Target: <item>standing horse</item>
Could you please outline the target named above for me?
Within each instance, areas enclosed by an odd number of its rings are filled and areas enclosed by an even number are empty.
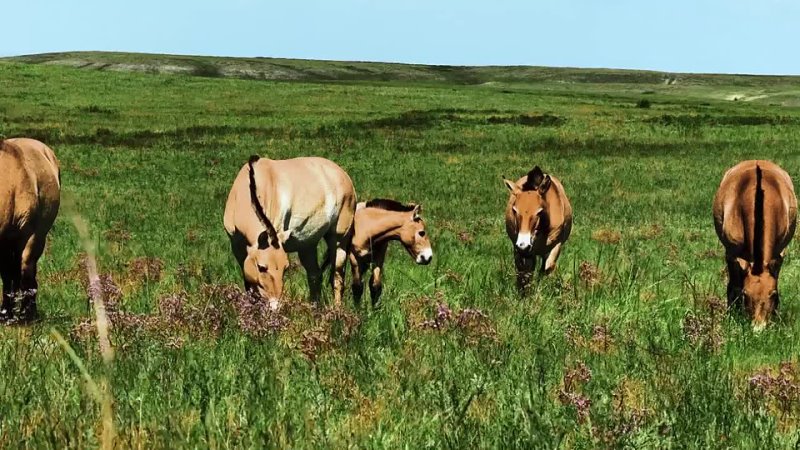
[[[752,320],[754,330],[758,331],[764,328],[770,315],[777,308],[779,300],[777,283],[786,248],[795,233],[797,213],[797,202],[791,178],[782,168],[772,162],[751,160],[739,163],[725,173],[714,199],[713,210],[715,230],[726,251],[726,261],[729,278],[727,294],[730,305],[743,297],[745,310]]]
[[[510,194],[505,214],[506,232],[512,243],[517,273],[517,288],[522,290],[529,284],[535,265],[537,256],[541,258],[540,274],[549,274],[554,270],[562,247],[570,235],[572,224],[572,209],[561,182],[556,178],[544,173],[537,165],[526,175],[515,182],[504,180]]]
[[[255,291],[268,301],[271,309],[277,309],[283,292],[283,275],[289,263],[287,253],[297,252],[306,272],[311,299],[318,304],[320,297],[322,272],[317,261],[317,247],[320,240],[326,240],[329,261],[334,267],[331,277],[335,305],[340,306],[344,288],[344,270],[351,237],[356,195],[351,179],[342,168],[325,158],[308,157],[285,160],[272,160],[251,156],[249,162],[242,167],[235,179],[227,200],[224,215],[224,226],[229,236],[233,253],[241,268],[246,289]]]
[[[352,274],[352,289],[355,302],[359,305],[363,292],[363,283],[362,276],[371,264],[370,291],[373,306],[377,305],[382,291],[383,266],[388,245],[392,241],[400,241],[417,264],[426,265],[431,262],[433,255],[430,241],[425,229],[425,223],[421,216],[421,206],[413,204],[405,205],[393,200],[375,199],[365,203],[363,202],[357,205],[354,221],[355,232],[350,249],[350,259]]]
[[[15,301],[21,297],[20,320],[30,320],[37,316],[36,300],[38,287],[37,276],[37,263],[44,250],[47,235],[55,220],[60,206],[60,173],[59,164],[52,150],[44,144],[33,139],[20,138],[0,141],[0,167],[2,171],[0,178],[0,274],[3,284],[3,295],[0,321],[14,318]]]

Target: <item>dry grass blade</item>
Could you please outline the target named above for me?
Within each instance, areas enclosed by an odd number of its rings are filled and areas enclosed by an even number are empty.
[[[51,334],[54,338],[62,347],[78,368],[85,380],[90,393],[101,407],[103,429],[102,436],[102,449],[112,449],[115,431],[112,408],[112,397],[108,386],[104,378],[100,380],[100,384],[96,383],[81,360],[69,344],[57,330],[52,329]]]
[[[109,339],[109,321],[107,316],[103,299],[101,282],[98,272],[96,258],[96,246],[89,236],[89,227],[85,220],[75,212],[74,200],[70,197],[66,197],[65,208],[72,220],[77,230],[86,253],[85,259],[89,282],[89,292],[95,311],[99,345],[101,354],[106,368],[110,367],[114,357],[114,351]],[[52,334],[69,355],[79,369],[86,380],[92,394],[101,406],[102,414],[102,449],[110,449],[114,447],[115,428],[113,419],[112,402],[112,393],[105,377],[100,379],[100,384],[95,383],[80,359],[71,347],[57,331],[53,329]]]
[[[114,351],[111,345],[109,335],[109,323],[104,304],[102,293],[101,281],[98,272],[96,258],[96,246],[89,236],[88,225],[83,218],[74,212],[73,205],[69,202],[70,207],[66,208],[80,237],[82,245],[86,251],[86,257],[85,261],[88,274],[89,284],[89,293],[96,316],[96,323],[101,354],[105,363],[109,364],[113,361]]]

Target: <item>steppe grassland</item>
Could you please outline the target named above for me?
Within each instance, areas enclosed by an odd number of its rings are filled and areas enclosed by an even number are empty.
[[[719,311],[724,289],[722,253],[711,222],[711,199],[725,169],[741,159],[767,158],[800,177],[800,111],[771,104],[766,99],[750,102],[724,100],[732,92],[763,89],[759,86],[552,83],[463,85],[442,83],[280,82],[85,71],[67,68],[5,63],[0,64],[0,134],[37,137],[53,147],[62,163],[65,204],[40,267],[42,321],[34,326],[2,329],[1,446],[85,447],[100,440],[100,409],[91,398],[77,368],[50,334],[53,328],[63,333],[94,376],[108,376],[120,448],[229,447],[543,447],[594,448],[598,446],[693,447],[779,447],[794,444],[800,405],[791,364],[778,374],[780,362],[796,364],[800,275],[793,244],[781,276],[781,317],[764,333],[753,336],[745,320]],[[299,268],[286,279],[293,305],[269,330],[253,330],[244,311],[226,304],[241,280],[220,221],[224,202],[235,173],[253,152],[276,159],[315,154],[335,160],[350,173],[361,199],[386,197],[422,203],[436,252],[432,266],[418,268],[398,246],[390,250],[382,310],[316,313],[304,307],[305,275]],[[536,163],[562,179],[575,209],[575,226],[556,273],[521,300],[514,290],[512,252],[501,222],[507,194],[501,177],[520,177]],[[77,213],[89,222],[99,246],[99,265],[121,313],[112,338],[117,352],[112,368],[104,370],[90,326],[81,246],[69,216]]]

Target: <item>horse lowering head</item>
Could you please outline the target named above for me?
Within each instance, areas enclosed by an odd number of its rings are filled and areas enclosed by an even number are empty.
[[[546,194],[551,185],[551,177],[543,172],[537,165],[530,171],[522,185],[506,179],[504,181],[511,193],[511,213],[514,217],[516,225],[517,235],[515,246],[519,251],[528,252],[532,250],[534,241],[539,231],[546,228],[547,218],[547,208]]]
[[[288,256],[281,243],[276,230],[266,215],[258,199],[253,164],[259,159],[256,155],[249,159],[250,192],[251,200],[255,213],[265,229],[258,236],[256,244],[247,246],[247,255],[243,264],[243,271],[246,288],[257,293],[269,302],[270,309],[277,309],[283,292],[283,279],[285,271],[289,264]]]
[[[268,232],[264,231],[259,236],[257,244],[253,246],[248,246],[247,253],[243,266],[243,270],[246,288],[256,293],[269,302],[270,309],[277,309],[283,292],[283,278],[285,271],[289,264],[288,256],[276,238],[270,238]]]
[[[778,275],[781,263],[780,258],[772,260],[766,267],[759,267],[741,258],[737,258],[738,267],[742,270],[739,275],[743,280],[741,295],[745,312],[751,318],[754,330],[759,331],[764,329],[773,312],[777,309],[779,303],[778,286]]]

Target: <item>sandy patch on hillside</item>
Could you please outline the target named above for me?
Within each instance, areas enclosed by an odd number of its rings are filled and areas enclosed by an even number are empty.
[[[769,97],[769,94],[765,94],[749,95],[745,93],[732,93],[734,94],[729,94],[724,97],[725,100],[732,101],[744,101],[746,102],[753,101]]]

